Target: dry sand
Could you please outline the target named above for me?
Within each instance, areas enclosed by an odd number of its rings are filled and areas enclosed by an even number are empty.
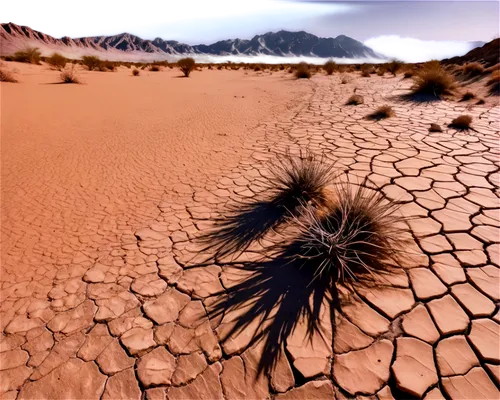
[[[289,74],[224,71],[194,72],[190,79],[177,79],[178,71],[146,72],[132,78],[128,69],[113,73],[79,72],[86,85],[53,85],[59,73],[38,66],[16,65],[21,84],[1,84],[2,186],[2,258],[0,324],[0,394],[6,398],[167,399],[341,399],[363,394],[376,399],[407,398],[498,399],[500,340],[499,182],[500,160],[499,129],[500,107],[489,102],[479,107],[453,101],[418,105],[397,99],[411,83],[396,76],[361,78],[351,73],[349,83],[342,85],[340,76],[315,75],[311,81],[293,81]],[[194,240],[228,204],[252,197],[262,189],[261,173],[277,153],[307,147],[335,162],[355,181],[367,177],[368,184],[382,191],[387,197],[402,203],[401,212],[410,219],[413,241],[400,271],[379,287],[342,299],[332,321],[331,303],[322,298],[316,330],[308,336],[308,318],[297,318],[305,283],[294,279],[294,269],[273,275],[266,269],[251,275],[224,261],[202,267],[192,264],[200,249]],[[386,120],[370,122],[363,117],[385,103],[391,105],[396,115]],[[466,113],[473,116],[472,130],[462,132],[446,127],[454,117]],[[223,300],[235,284],[243,295],[232,310]],[[250,340],[263,329],[271,329],[269,348]],[[344,105],[354,90],[365,98],[360,106]],[[224,340],[237,321],[248,321],[244,328]],[[275,363],[264,375],[256,372],[268,361],[271,354]],[[431,122],[439,124],[444,132],[428,133]],[[282,334],[296,321],[295,330]],[[267,310],[273,318],[262,320]],[[264,295],[273,300],[266,306]]]

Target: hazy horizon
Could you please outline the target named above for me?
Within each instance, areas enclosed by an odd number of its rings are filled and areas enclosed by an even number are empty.
[[[211,44],[221,40],[237,38],[242,39],[252,39],[255,35],[284,30],[293,32],[304,31],[320,37],[334,37],[345,35],[362,42],[373,37],[394,35],[413,38],[425,41],[447,41],[452,40],[465,42],[478,41],[488,42],[499,35],[499,3],[494,1],[373,1],[287,0],[280,7],[276,4],[269,2],[269,8],[260,9],[217,17],[163,17],[163,19],[172,18],[183,18],[175,21],[155,23],[148,25],[126,27],[115,29],[105,29],[90,33],[66,34],[72,37],[104,35],[115,35],[125,31],[145,39],[153,39],[157,37],[167,40],[174,40],[191,45],[200,44]],[[236,12],[243,9],[232,9]]]

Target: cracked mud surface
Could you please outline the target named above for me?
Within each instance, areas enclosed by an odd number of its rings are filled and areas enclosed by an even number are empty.
[[[287,82],[302,85],[300,91],[287,99],[289,106],[269,115],[239,141],[216,143],[209,154],[190,153],[197,168],[172,164],[172,174],[141,176],[122,192],[112,183],[128,172],[91,164],[99,157],[74,160],[90,170],[109,169],[108,191],[93,194],[85,187],[96,183],[80,181],[81,189],[69,188],[63,183],[74,178],[71,171],[58,171],[40,184],[40,173],[31,171],[35,179],[14,186],[17,170],[2,168],[2,201],[11,196],[11,203],[2,205],[2,244],[0,378],[1,398],[206,399],[276,398],[283,399],[367,397],[371,398],[498,399],[500,352],[499,180],[500,176],[499,107],[476,106],[469,110],[459,103],[409,104],[393,99],[408,84],[398,78],[355,78],[346,85],[339,84],[340,76],[316,77],[309,83]],[[401,204],[401,212],[408,217],[413,237],[411,255],[401,272],[376,289],[360,290],[333,313],[327,301],[321,302],[320,325],[311,337],[307,337],[307,321],[301,319],[286,340],[271,371],[258,373],[265,347],[250,340],[269,321],[251,319],[243,331],[222,340],[254,301],[215,317],[210,312],[232,287],[248,279],[248,273],[221,262],[202,267],[195,264],[199,248],[195,240],[227,206],[262,191],[267,162],[287,149],[307,148],[324,155],[358,181],[367,176],[370,184]],[[118,165],[139,169],[160,159],[162,147],[149,142],[150,154],[135,155]],[[397,116],[377,122],[364,120],[364,116],[382,104],[391,104]],[[472,115],[474,131],[460,132],[445,127],[455,117],[464,113]],[[355,86],[366,102],[359,106],[344,106]],[[444,133],[428,133],[430,122],[442,125]],[[18,129],[35,129],[29,123]],[[2,159],[8,143],[3,141]],[[146,135],[146,143],[157,138]],[[110,201],[123,195],[122,202]]]

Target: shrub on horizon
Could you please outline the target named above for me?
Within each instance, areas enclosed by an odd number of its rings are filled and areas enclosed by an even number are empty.
[[[337,69],[337,65],[333,60],[329,60],[324,64],[323,68],[327,74],[328,75],[332,75],[335,70]]]
[[[58,53],[53,53],[51,56],[46,59],[46,62],[52,67],[58,70],[64,69],[66,65],[68,60],[65,57]]]
[[[192,58],[183,58],[178,61],[177,64],[181,71],[184,75],[185,77],[189,77],[190,73],[194,69],[195,65],[195,60]]]
[[[27,47],[23,50],[19,51],[14,54],[13,59],[14,61],[39,65],[40,63],[41,57],[41,53],[37,47]]]
[[[95,56],[83,56],[82,59],[82,65],[83,65],[87,67],[89,71],[96,70],[102,67],[102,62],[99,57]]]

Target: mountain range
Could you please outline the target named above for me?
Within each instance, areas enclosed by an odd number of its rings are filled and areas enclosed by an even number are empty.
[[[321,38],[303,31],[295,32],[283,31],[266,33],[262,35],[257,35],[250,39],[230,39],[221,41],[208,45],[189,45],[175,41],[158,38],[151,40],[143,39],[131,34],[126,33],[110,36],[98,36],[78,38],[63,37],[58,39],[25,26],[20,26],[13,23],[1,23],[0,28],[0,55],[9,55],[27,46],[38,46],[44,55],[50,55],[55,50],[68,57],[78,57],[84,55],[99,55],[110,60],[125,60],[133,58],[156,59],[158,60],[190,55],[199,56],[255,56],[259,55],[288,57],[301,56],[329,58],[372,59],[385,59],[383,55],[378,54],[362,43],[345,35],[340,35],[335,38]]]

